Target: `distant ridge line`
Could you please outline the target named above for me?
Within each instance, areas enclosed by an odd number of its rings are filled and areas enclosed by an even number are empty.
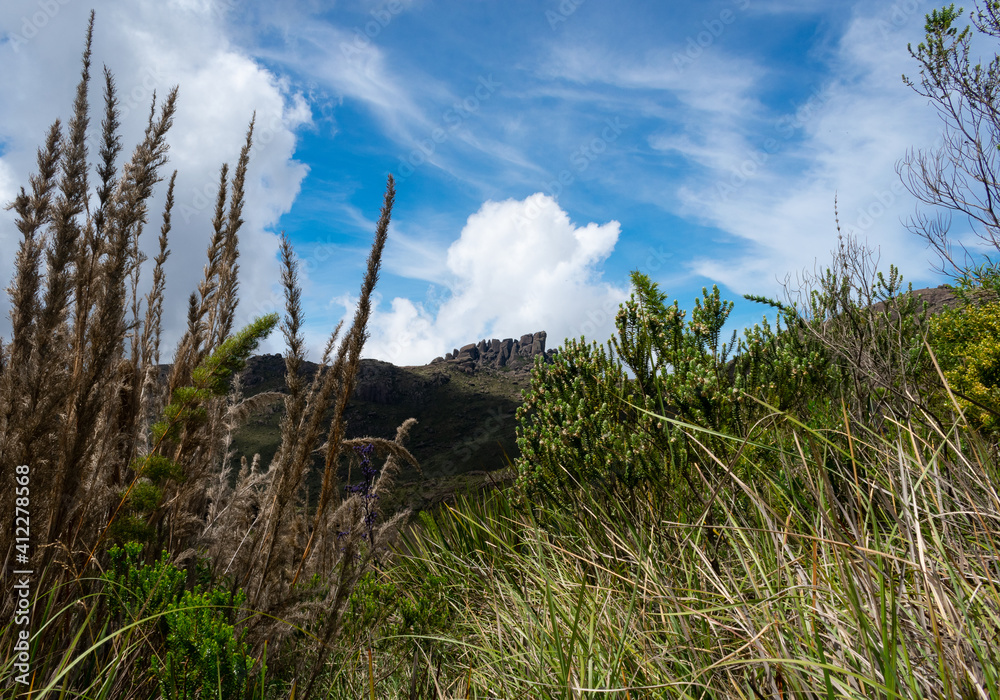
[[[430,364],[448,363],[470,373],[483,368],[502,369],[530,369],[536,356],[542,356],[546,362],[550,362],[557,351],[545,349],[547,334],[545,330],[526,334],[517,339],[512,338],[502,339],[482,339],[477,343],[472,343],[456,349],[442,357],[435,358]]]

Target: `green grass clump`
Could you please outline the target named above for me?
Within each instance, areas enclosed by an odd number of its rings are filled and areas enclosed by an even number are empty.
[[[603,490],[582,484],[575,494],[573,513],[552,502],[528,508],[511,493],[498,492],[445,509],[408,538],[399,576],[413,582],[432,575],[448,577],[456,620],[448,639],[455,656],[445,697],[882,698],[999,697],[1000,677],[995,661],[1000,650],[1000,500],[994,486],[1000,476],[995,449],[962,423],[942,432],[900,424],[880,434],[852,421],[817,431],[781,414],[749,435],[733,439],[796,445],[778,458],[801,490],[792,494],[769,470],[754,471],[753,465],[718,465],[729,474],[706,486],[717,493],[718,524],[676,522],[665,508],[673,496],[653,485],[631,500],[609,497]],[[830,482],[831,469],[858,476],[839,492]],[[736,478],[735,466],[752,475],[750,481]]]

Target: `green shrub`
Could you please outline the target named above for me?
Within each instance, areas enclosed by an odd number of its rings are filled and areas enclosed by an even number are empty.
[[[1000,430],[1000,301],[976,305],[967,305],[958,309],[950,309],[934,317],[930,323],[934,347],[945,378],[958,397],[958,401],[970,422],[977,428],[992,431]]]
[[[520,483],[531,492],[558,496],[577,482],[594,482],[610,478],[631,487],[644,479],[662,472],[650,443],[653,420],[624,405],[637,400],[622,364],[607,350],[595,344],[588,345],[583,341],[567,340],[551,366],[537,363],[533,371],[531,387],[522,406],[517,410],[517,435],[521,456],[516,462]]]
[[[130,541],[123,548],[115,546],[110,550],[111,568],[102,577],[110,599],[109,608],[113,614],[123,616],[127,622],[146,620],[154,649],[162,650],[162,658],[155,653],[151,660],[151,670],[158,683],[162,697],[167,700],[185,700],[189,698],[234,698],[245,696],[250,689],[250,672],[256,661],[249,655],[244,633],[235,633],[236,612],[247,602],[242,589],[234,594],[219,588],[185,590],[186,573],[170,563],[167,551],[152,566],[141,563],[142,544]]]
[[[526,399],[518,412],[519,480],[526,493],[564,498],[574,484],[600,485],[607,491],[630,491],[653,484],[674,493],[678,518],[691,507],[702,509],[709,498],[705,482],[721,465],[705,457],[707,449],[735,470],[742,464],[754,474],[778,468],[775,449],[757,446],[752,435],[777,409],[818,430],[839,425],[845,410],[856,420],[875,415],[877,421],[909,416],[925,385],[926,355],[923,350],[925,306],[902,288],[902,278],[893,266],[885,277],[874,268],[871,252],[855,241],[842,239],[831,268],[807,282],[811,286],[802,305],[784,304],[761,297],[746,298],[774,306],[779,315],[773,327],[766,319],[724,344],[720,335],[734,304],[722,299],[717,286],[695,301],[689,320],[676,301],[669,305],[655,283],[639,272],[632,273],[634,292],[616,316],[616,334],[605,347],[569,339],[552,364],[537,364]],[[745,436],[743,443],[728,436]],[[698,427],[693,433],[680,425]]]
[[[631,276],[635,291],[616,316],[617,335],[605,347],[569,339],[551,365],[536,363],[530,388],[518,413],[518,444],[522,455],[516,462],[520,483],[528,493],[560,497],[576,483],[600,484],[609,489],[631,490],[653,481],[694,492],[702,490],[688,463],[691,446],[689,438],[653,413],[719,431],[729,427],[739,394],[731,378],[726,359],[735,342],[720,344],[720,333],[734,305],[722,300],[717,286],[697,300],[689,322],[675,302],[667,307],[664,296],[647,276],[636,272]]]
[[[244,635],[236,635],[232,623],[233,611],[245,603],[246,597],[241,591],[232,597],[228,592],[217,588],[202,593],[195,591],[186,591],[178,603],[168,608],[165,617],[169,631],[166,641],[166,652],[162,663],[153,657],[153,669],[158,677],[163,698],[170,700],[180,700],[199,697],[235,698],[247,693],[255,660],[249,655]]]

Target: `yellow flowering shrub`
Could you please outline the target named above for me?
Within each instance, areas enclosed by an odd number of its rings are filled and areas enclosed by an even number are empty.
[[[931,319],[931,331],[934,348],[946,379],[955,393],[966,416],[977,427],[992,431],[1000,428],[1000,359],[1000,301],[944,311]]]

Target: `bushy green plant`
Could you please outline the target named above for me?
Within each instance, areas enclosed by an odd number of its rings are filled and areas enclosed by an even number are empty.
[[[632,276],[634,291],[629,301],[621,306],[616,318],[616,335],[605,347],[569,339],[552,364],[536,363],[530,388],[518,413],[518,444],[522,454],[516,463],[521,486],[529,492],[559,497],[576,483],[600,483],[607,487],[632,490],[653,480],[693,496],[697,504],[704,489],[698,467],[690,463],[691,437],[673,426],[678,420],[704,427],[700,439],[711,442],[717,433],[730,431],[747,420],[747,412],[760,410],[742,393],[751,388],[749,380],[764,385],[766,378],[750,371],[765,362],[764,346],[776,338],[772,330],[758,328],[748,337],[760,351],[747,362],[728,361],[736,345],[736,333],[728,344],[721,342],[721,333],[734,304],[723,299],[717,286],[696,300],[689,320],[675,301],[668,307],[665,296],[647,276],[635,271]]]
[[[779,313],[773,325],[766,319],[724,344],[720,337],[734,304],[722,299],[717,286],[696,299],[689,320],[676,301],[669,305],[655,283],[639,272],[632,273],[633,294],[616,316],[616,334],[605,347],[569,340],[552,364],[537,364],[528,394],[518,413],[519,479],[526,492],[564,499],[574,485],[587,483],[634,492],[637,487],[652,484],[675,493],[678,518],[694,508],[705,514],[715,476],[738,464],[737,452],[761,469],[780,469],[773,450],[760,448],[752,433],[777,412],[787,412],[816,430],[839,424],[844,411],[856,420],[892,421],[930,416],[927,354],[924,348],[926,305],[911,293],[894,265],[886,275],[877,270],[877,254],[851,238],[840,237],[831,266],[808,280],[800,299],[784,303],[753,295],[746,298],[772,306]],[[723,458],[719,461],[692,456],[707,449]],[[699,427],[695,433],[677,428],[677,422]],[[790,442],[779,449],[796,449]]]
[[[566,341],[552,365],[537,362],[533,371],[531,388],[517,412],[517,436],[521,455],[516,462],[520,483],[531,492],[540,492],[555,496],[580,481],[590,482],[610,478],[627,485],[634,485],[644,478],[662,472],[660,465],[649,460],[653,455],[649,434],[653,426],[652,421],[628,407],[625,402],[635,402],[637,398],[623,366],[609,348],[570,339]]]
[[[241,591],[232,597],[229,592],[216,588],[204,592],[187,590],[177,604],[169,608],[165,616],[169,630],[166,640],[166,652],[162,663],[154,658],[153,669],[159,680],[162,696],[166,700],[185,700],[189,698],[236,698],[247,692],[255,660],[249,655],[244,632],[237,636],[232,623],[233,612],[245,603],[246,597]]]
[[[927,382],[930,365],[923,341],[927,331],[927,305],[913,291],[895,266],[890,264],[887,275],[878,269],[879,254],[853,237],[840,235],[830,267],[807,277],[798,293],[786,289],[788,304],[752,294],[745,298],[770,305],[779,311],[788,331],[778,333],[762,346],[748,337],[740,352],[755,354],[758,347],[767,347],[770,361],[760,365],[777,391],[773,396],[782,411],[803,405],[794,396],[822,399],[844,407],[858,421],[873,417],[905,419],[928,409],[924,397],[935,389]]]
[[[932,319],[931,328],[934,348],[946,380],[956,394],[966,416],[975,427],[990,431],[1000,430],[1000,303],[995,302],[967,305],[960,308],[947,310]]]
[[[219,588],[185,590],[186,573],[170,563],[167,551],[152,565],[142,563],[142,544],[132,541],[122,547],[114,546],[109,552],[111,567],[102,577],[109,597],[109,609],[127,622],[148,620],[155,649],[163,649],[162,659],[154,653],[151,669],[158,682],[162,697],[168,700],[185,700],[189,698],[236,698],[247,692],[251,681],[250,672],[255,663],[249,652],[244,633],[235,632],[236,612],[247,600],[241,589],[234,594]]]
[[[186,574],[169,563],[169,554],[164,552],[152,566],[143,564],[143,545],[138,542],[129,542],[121,546],[113,545],[109,551],[110,567],[102,576],[108,596],[110,612],[116,615],[124,613],[133,618],[155,614],[165,609],[179,600],[185,588]]]

